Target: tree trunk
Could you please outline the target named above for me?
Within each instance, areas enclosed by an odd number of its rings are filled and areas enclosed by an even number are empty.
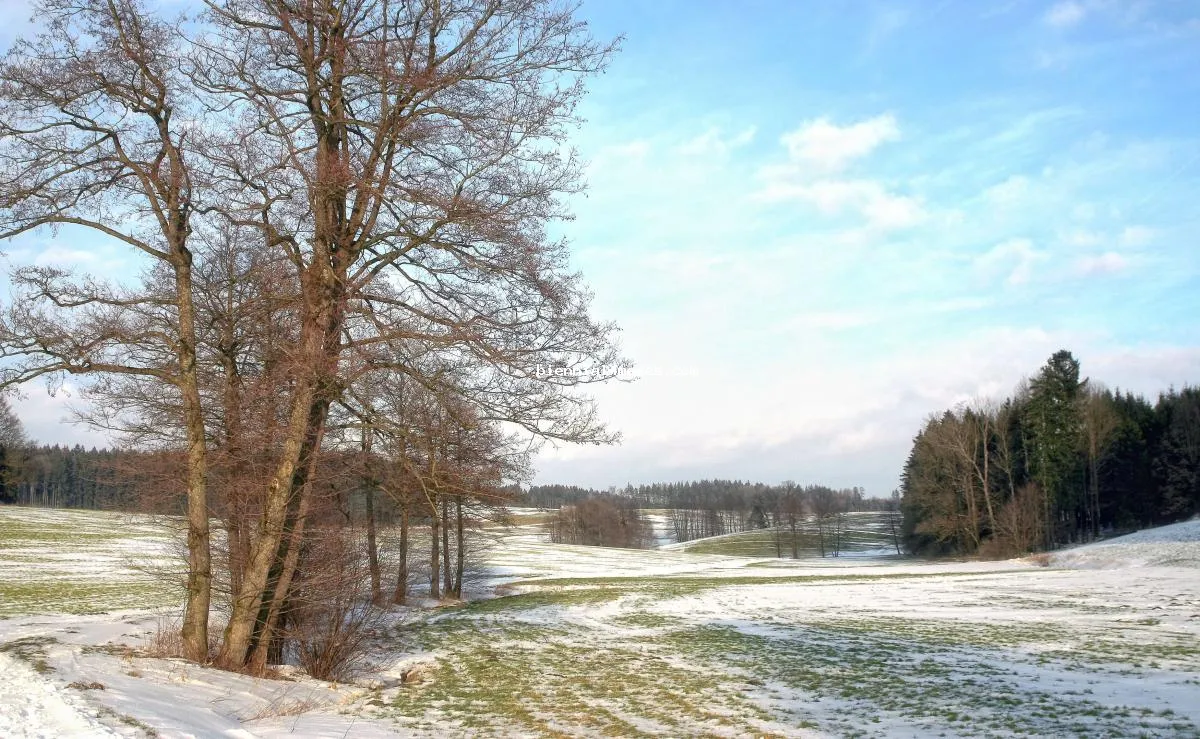
[[[455,597],[462,599],[463,577],[465,566],[465,553],[466,549],[465,545],[463,509],[461,496],[456,497],[456,538],[457,542],[456,555],[456,581]]]
[[[400,536],[399,544],[397,580],[393,597],[393,604],[402,604],[406,602],[407,591],[408,569],[407,565],[409,536],[409,516],[408,501],[404,500],[401,505]]]
[[[261,674],[268,662],[270,649],[278,640],[281,635],[282,618],[289,598],[302,551],[302,546],[311,497],[311,482],[304,484],[294,518],[290,523],[288,535],[281,540],[281,550],[277,563],[278,575],[274,578],[274,587],[269,589],[257,622],[257,632],[252,645],[247,663],[250,673]]]
[[[378,604],[382,602],[382,593],[381,576],[377,545],[376,517],[374,501],[375,495],[375,480],[371,477],[369,468],[372,443],[372,432],[369,424],[363,423],[363,429],[362,448],[364,453],[363,483],[365,495],[368,563],[371,583],[371,598],[373,603]]]
[[[440,524],[440,516],[436,503],[430,500],[430,538],[431,542],[430,559],[430,576],[429,597],[435,599],[440,599],[441,595],[440,584],[440,550],[439,546]]]
[[[180,243],[173,248],[177,259],[174,265],[179,322],[179,340],[177,344],[177,360],[179,364],[179,389],[181,393],[187,441],[187,468],[186,472],[188,533],[187,538],[188,560],[187,597],[181,633],[184,657],[202,663],[208,661],[208,625],[212,581],[209,515],[207,499],[207,458],[206,439],[196,363],[195,317],[192,295],[191,256]]]
[[[455,593],[454,572],[451,566],[450,532],[449,502],[447,497],[443,497],[441,503],[442,529],[442,561],[444,581],[443,593],[448,597],[454,597]]]
[[[241,587],[234,596],[230,617],[225,630],[222,648],[218,660],[221,665],[230,669],[240,669],[245,665],[259,612],[264,600],[272,567],[276,562],[285,528],[289,506],[295,493],[293,486],[295,474],[305,448],[315,449],[323,426],[324,412],[329,403],[318,397],[315,378],[303,378],[293,399],[287,432],[283,441],[281,458],[267,488],[257,534],[252,541],[248,560]],[[321,338],[308,329],[308,342]]]

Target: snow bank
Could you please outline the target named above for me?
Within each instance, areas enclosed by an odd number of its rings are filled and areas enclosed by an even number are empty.
[[[71,695],[37,674],[31,667],[7,654],[0,653],[0,714],[0,736],[25,739],[55,739],[73,737],[87,738],[96,737],[116,737],[120,735],[99,723],[95,711],[80,707]]]
[[[1145,530],[1113,539],[1076,547],[1053,554],[1050,561],[1053,566],[1086,569],[1109,569],[1133,567],[1177,567],[1200,568],[1200,518],[1184,522]]]

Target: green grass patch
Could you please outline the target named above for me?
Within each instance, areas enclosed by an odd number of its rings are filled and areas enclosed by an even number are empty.
[[[83,615],[104,613],[116,610],[150,608],[175,604],[179,600],[178,591],[160,582],[147,579],[87,582],[63,580],[0,581],[0,617],[37,614],[68,614]]]
[[[179,592],[168,575],[158,576],[138,569],[138,562],[149,557],[161,564],[169,561],[166,545],[169,530],[147,518],[107,512],[56,510],[0,506],[0,618],[34,614],[92,614],[127,609],[154,608],[179,602]]]
[[[599,643],[559,628],[513,623],[500,624],[471,617],[465,610],[422,629],[418,636],[420,647],[438,654],[437,665],[426,682],[401,688],[391,700],[376,706],[375,711],[409,727],[452,732],[554,736],[595,735],[631,737],[671,735],[708,736],[761,733],[761,723],[771,717],[744,694],[743,686],[720,673],[686,666],[652,639],[634,638],[623,644],[609,639]]]

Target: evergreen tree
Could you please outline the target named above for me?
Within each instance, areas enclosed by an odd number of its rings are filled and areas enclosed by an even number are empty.
[[[1046,525],[1045,542],[1047,547],[1053,546],[1064,529],[1074,532],[1082,528],[1084,513],[1084,475],[1079,454],[1083,427],[1081,404],[1086,382],[1080,382],[1080,363],[1068,350],[1060,350],[1053,355],[1030,384],[1030,396],[1026,409],[1029,433],[1028,442],[1032,476],[1044,493],[1043,512]]]
[[[1173,391],[1160,398],[1157,410],[1162,428],[1162,435],[1153,470],[1160,481],[1160,509],[1163,515],[1169,518],[1181,517],[1200,512],[1200,389],[1186,388],[1180,392]]]
[[[906,546],[912,553],[981,553],[1006,556],[1094,536],[1173,522],[1200,512],[1200,388],[1165,392],[1153,406],[1143,397],[1095,388],[1080,378],[1080,363],[1067,351],[1056,352],[1033,379],[1020,385],[1013,398],[976,408],[960,408],[931,416],[916,437],[902,475],[903,534]]]

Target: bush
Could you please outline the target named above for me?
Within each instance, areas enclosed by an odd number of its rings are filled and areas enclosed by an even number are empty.
[[[366,655],[369,638],[382,613],[372,605],[367,565],[362,562],[351,533],[328,529],[314,533],[313,540],[306,548],[304,570],[296,586],[287,616],[288,624],[286,635],[293,643],[298,664],[311,676],[321,680],[344,681],[352,675]]]

